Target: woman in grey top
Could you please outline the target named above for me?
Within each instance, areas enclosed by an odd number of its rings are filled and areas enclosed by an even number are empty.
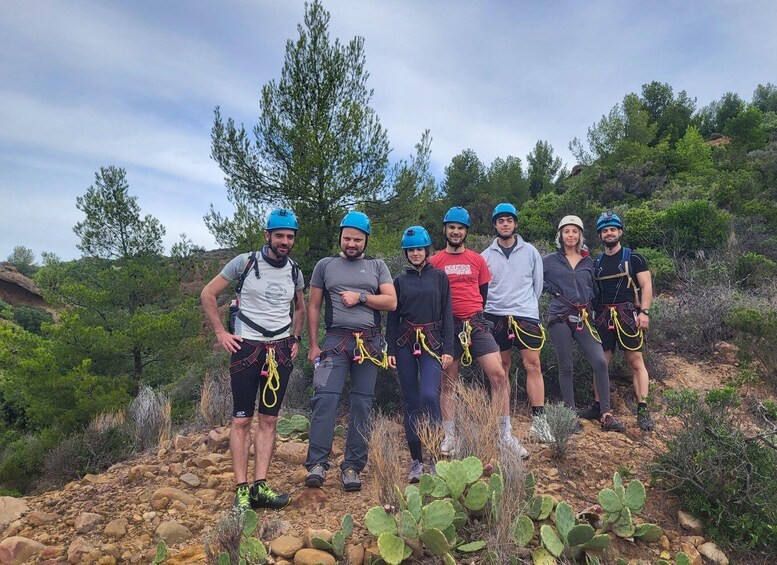
[[[606,393],[600,395],[601,428],[606,431],[624,431],[624,426],[612,415],[610,405],[608,365],[597,333],[592,324],[593,320],[591,305],[594,295],[593,262],[583,244],[583,222],[578,216],[568,215],[560,220],[556,238],[557,252],[543,257],[544,279],[544,289],[553,295],[548,314],[549,331],[558,363],[559,383],[565,406],[575,409],[573,374],[572,340],[576,341],[583,351],[594,372],[597,389]]]

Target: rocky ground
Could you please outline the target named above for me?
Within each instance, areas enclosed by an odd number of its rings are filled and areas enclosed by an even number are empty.
[[[0,498],[0,563],[151,563],[157,541],[164,538],[170,546],[169,564],[206,563],[204,540],[232,504],[233,484],[228,447],[228,429],[219,428],[196,434],[176,436],[153,453],[116,465],[101,475],[87,476],[60,489],[21,499]],[[545,445],[527,442],[532,455],[527,465],[536,474],[539,491],[564,500],[579,511],[595,503],[598,490],[611,485],[613,472],[617,470],[629,479],[640,478],[648,487],[648,502],[640,517],[663,527],[666,535],[658,544],[637,544],[617,538],[607,560],[614,563],[618,557],[630,562],[656,563],[663,551],[665,557],[684,549],[698,565],[702,564],[700,552],[715,556],[697,523],[679,523],[677,502],[670,496],[650,487],[648,465],[673,423],[666,415],[657,414],[658,433],[642,433],[623,399],[629,388],[621,387],[615,394],[615,409],[629,427],[626,434],[605,433],[588,421],[583,422],[583,433],[574,436],[567,458],[557,462]],[[343,515],[348,512],[355,518],[353,545],[373,543],[363,527],[364,513],[378,502],[369,466],[363,475],[364,491],[345,494],[334,472],[320,490],[304,487],[306,443],[288,441],[277,445],[270,475],[273,488],[292,493],[294,501],[283,511],[260,513],[265,542],[284,536],[273,545],[275,563],[285,563],[303,543],[309,528],[336,530]],[[725,364],[693,365],[669,356],[669,378],[658,387],[688,386],[702,391],[715,387],[736,368]],[[528,414],[520,413],[512,420],[516,436],[525,436],[530,424]],[[315,563],[322,556],[298,551],[293,563]],[[336,439],[335,457],[342,456],[342,439]],[[402,428],[396,424],[397,442],[404,443]],[[351,556],[357,562],[363,551],[357,547]],[[475,555],[463,562],[478,562]]]

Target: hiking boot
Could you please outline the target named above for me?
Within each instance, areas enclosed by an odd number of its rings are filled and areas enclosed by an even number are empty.
[[[451,434],[446,434],[442,442],[440,447],[440,451],[443,456],[448,456],[453,455],[454,452],[455,436]]]
[[[530,435],[540,443],[552,443],[555,441],[546,417],[543,413],[532,417],[532,423],[529,432]]]
[[[528,458],[530,454],[512,434],[506,436],[501,438],[499,442],[502,449],[508,450],[512,451],[522,459]]]
[[[412,462],[410,471],[408,477],[409,483],[419,483],[420,479],[424,472],[424,470],[422,462],[414,459]]]
[[[578,418],[592,420],[600,420],[601,416],[600,408],[596,405],[592,405],[587,408],[581,409],[577,409],[577,414]]]
[[[652,431],[656,428],[654,422],[650,416],[649,411],[645,408],[637,410],[637,423],[640,430],[645,431]]]
[[[342,470],[341,474],[341,478],[345,492],[349,492],[360,491],[362,484],[358,474],[356,470],[349,467]]]
[[[324,482],[327,470],[324,466],[320,464],[315,464],[309,471],[307,476],[305,480],[305,484],[307,487],[320,488]]]
[[[287,494],[279,494],[275,492],[264,482],[260,482],[253,485],[250,490],[250,502],[252,508],[267,508],[275,510],[279,510],[287,506],[291,497]]]
[[[234,503],[234,508],[240,512],[243,512],[251,508],[250,491],[249,485],[245,484],[237,487],[235,492]]]
[[[601,421],[601,430],[606,431],[625,432],[625,428],[623,424],[616,419],[612,414],[606,414]]]

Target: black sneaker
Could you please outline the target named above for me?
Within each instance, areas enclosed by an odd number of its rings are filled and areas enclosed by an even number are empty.
[[[243,512],[251,508],[251,503],[250,490],[249,486],[244,484],[237,487],[235,492],[234,503],[234,508],[240,512]]]
[[[327,470],[324,466],[320,464],[316,464],[310,469],[308,474],[305,480],[305,484],[307,487],[320,488],[324,482]]]
[[[639,428],[643,431],[653,431],[655,428],[655,424],[650,416],[649,411],[645,408],[637,410],[637,423]]]
[[[252,508],[267,508],[275,510],[281,509],[287,506],[291,497],[287,494],[279,494],[275,492],[264,482],[260,482],[253,485],[250,489],[250,502]]]
[[[601,421],[601,430],[606,431],[625,432],[625,426],[620,422],[611,414],[606,414]]]
[[[600,420],[601,416],[600,408],[596,405],[592,405],[587,408],[583,409],[578,409],[576,410],[578,418],[592,420]]]
[[[362,484],[358,474],[353,468],[348,467],[342,470],[341,475],[343,486],[345,491],[349,492],[360,491]]]

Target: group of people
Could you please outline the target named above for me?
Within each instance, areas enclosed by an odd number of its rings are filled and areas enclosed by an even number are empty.
[[[653,290],[645,258],[620,244],[624,224],[614,212],[604,212],[596,225],[605,252],[593,261],[584,243],[583,222],[576,216],[565,216],[558,225],[557,251],[544,257],[517,233],[518,211],[511,203],[500,203],[492,213],[495,241],[480,254],[465,247],[471,219],[464,207],[452,207],[442,219],[446,247],[433,255],[430,234],[421,225],[404,229],[400,245],[410,266],[393,280],[385,262],[365,254],[371,232],[370,218],[358,211],[347,212],[340,225],[340,253],[320,260],[312,272],[307,308],[303,298],[304,277],[290,256],[300,225],[290,209],[273,209],[268,218],[263,249],[235,257],[202,290],[202,307],[222,347],[231,354],[230,374],[234,407],[230,443],[236,485],[235,507],[281,509],[289,503],[289,495],[275,492],[266,482],[274,445],[275,427],[306,319],[309,342],[308,358],[314,366],[312,410],[305,483],[309,487],[322,487],[329,469],[337,408],[346,379],[350,374],[350,415],[340,478],[345,491],[361,490],[360,474],[367,462],[369,423],[378,368],[396,368],[403,400],[405,433],[412,461],[407,480],[417,482],[425,471],[434,473],[435,462],[430,453],[425,461],[418,427],[422,418],[444,430],[440,453],[451,456],[457,448],[455,387],[460,369],[476,360],[484,372],[499,419],[498,446],[523,459],[530,454],[512,433],[509,411],[511,354],[517,348],[527,375],[527,390],[533,415],[529,434],[542,443],[554,441],[545,414],[540,352],[549,335],[558,361],[560,388],[565,405],[574,409],[572,341],[578,342],[594,371],[595,403],[577,413],[580,417],[598,420],[605,431],[624,431],[624,426],[611,414],[608,364],[617,347],[623,350],[633,374],[639,427],[645,431],[654,428],[647,408],[648,376],[641,354]],[[234,328],[226,329],[218,313],[217,297],[233,283],[239,299]],[[258,413],[253,484],[248,483],[249,431],[257,403]],[[546,329],[540,320],[539,302],[544,290],[552,294]],[[323,305],[325,333],[322,342],[318,334]],[[385,339],[381,327],[382,312],[388,312]]]

